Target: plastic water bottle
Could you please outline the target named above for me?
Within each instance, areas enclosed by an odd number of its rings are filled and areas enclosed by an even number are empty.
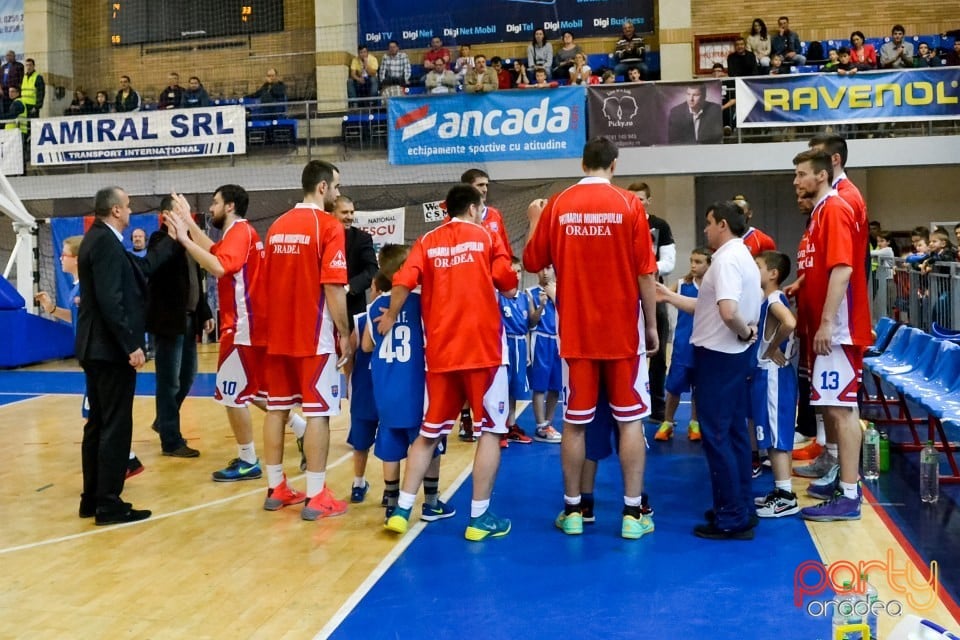
[[[890,443],[888,435],[885,431],[880,431],[879,456],[879,471],[882,473],[888,472],[890,468]]]
[[[832,618],[831,638],[843,640],[863,640],[863,634],[858,631],[844,631],[838,634],[839,628],[849,625],[863,623],[862,617],[859,612],[865,606],[861,603],[862,597],[858,594],[852,591],[851,581],[843,582],[843,590],[835,595],[835,606]]]
[[[920,490],[921,500],[926,503],[934,503],[938,501],[939,495],[939,453],[934,446],[932,441],[928,441],[926,445],[921,452],[920,457]]]
[[[864,595],[868,610],[865,617],[870,633],[870,640],[877,640],[878,636],[878,617],[874,605],[879,598],[878,590],[873,585],[869,583],[869,575],[861,575],[861,581],[865,586],[865,593]]]
[[[880,448],[880,436],[872,421],[864,433],[862,448],[862,473],[865,480],[876,480],[879,476]]]

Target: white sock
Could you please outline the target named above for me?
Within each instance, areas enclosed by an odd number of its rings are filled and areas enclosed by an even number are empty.
[[[642,496],[632,497],[624,496],[624,502],[625,506],[637,507],[641,506],[642,502]]]
[[[775,488],[785,492],[792,493],[792,479],[786,479],[788,480],[776,481],[774,482]]]
[[[397,507],[405,509],[412,509],[415,502],[416,496],[415,494],[404,492],[402,489],[399,493],[397,501]]]
[[[471,500],[471,518],[475,518],[480,516],[487,511],[489,507],[490,501],[489,499],[485,500]]]
[[[317,472],[305,471],[307,485],[306,492],[308,498],[312,498],[321,492],[323,489],[325,481],[325,471]]]
[[[826,439],[825,426],[822,415],[818,414],[816,416],[817,429],[816,442],[822,446],[826,443]]]
[[[356,488],[361,488],[365,486],[365,480],[364,476],[355,476],[352,486]]]
[[[851,499],[858,499],[859,496],[857,483],[846,483],[840,480],[839,485],[845,497]]]
[[[285,480],[282,463],[277,465],[265,465],[269,488],[273,489],[279,486]]]
[[[564,495],[564,503],[568,505],[579,505],[582,499],[581,495],[574,496],[570,496]]]
[[[838,443],[826,443],[826,449],[828,453],[832,458],[837,459],[838,455]]]
[[[287,422],[287,426],[291,428],[294,434],[298,438],[303,438],[306,427],[306,422],[304,418],[298,414],[291,411],[290,416]]]
[[[238,457],[243,461],[249,464],[255,464],[257,461],[257,457],[255,449],[255,445],[253,441],[246,444],[238,444]]]
[[[129,459],[132,460],[136,458],[136,456],[133,450],[132,449],[129,453]]]

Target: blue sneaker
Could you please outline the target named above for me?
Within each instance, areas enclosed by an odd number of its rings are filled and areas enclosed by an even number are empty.
[[[456,515],[456,510],[452,507],[442,501],[438,500],[436,506],[431,506],[424,503],[422,506],[421,520],[428,522],[433,522],[438,520],[450,518]]]
[[[803,519],[820,522],[855,520],[861,519],[861,503],[862,499],[860,495],[855,499],[848,498],[841,492],[837,492],[831,499],[814,506],[801,509],[800,514]]]
[[[496,538],[505,536],[511,531],[511,520],[504,518],[499,518],[488,509],[480,516],[471,519],[469,525],[466,529],[465,534],[466,539],[472,541],[482,541],[488,537],[492,537]]]
[[[216,471],[212,473],[212,479],[217,482],[232,482],[246,480],[258,479],[262,477],[262,470],[258,460],[252,464],[245,462],[237,457],[229,462],[226,468]]]
[[[396,507],[391,515],[387,519],[384,525],[385,529],[400,534],[404,534],[408,531],[411,509]]]
[[[369,482],[364,481],[364,485],[360,487],[355,486],[352,488],[350,502],[353,503],[362,503],[370,487]]]

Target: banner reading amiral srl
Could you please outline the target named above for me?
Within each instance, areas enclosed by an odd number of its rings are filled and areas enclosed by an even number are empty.
[[[550,89],[522,89],[481,94],[458,94],[392,98],[388,102],[389,122],[388,147],[390,164],[416,164],[551,159],[580,157],[586,135],[585,90],[579,86]]]
[[[635,147],[663,145],[719,144],[723,140],[721,95],[722,87],[719,79],[700,82],[668,83],[637,83],[589,86],[588,93],[589,137],[605,136],[621,147]]]
[[[89,115],[31,120],[31,163],[39,165],[57,165],[96,162],[112,162],[181,157],[193,157],[244,154],[246,150],[246,121],[244,107],[236,105],[217,107]]]
[[[737,121],[739,127],[759,127],[903,121],[921,121],[943,119],[960,119],[960,68],[950,67],[897,71],[865,72],[845,76],[836,74],[802,74],[736,79]]]
[[[402,207],[393,209],[372,211],[355,211],[353,226],[371,234],[374,247],[377,252],[386,244],[404,244],[405,218],[405,209]]]

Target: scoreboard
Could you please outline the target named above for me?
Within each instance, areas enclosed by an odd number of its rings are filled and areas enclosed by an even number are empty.
[[[242,35],[258,33],[281,32],[284,27],[283,0],[111,0],[107,2],[110,43],[117,46],[137,44],[181,41],[187,39]]]

